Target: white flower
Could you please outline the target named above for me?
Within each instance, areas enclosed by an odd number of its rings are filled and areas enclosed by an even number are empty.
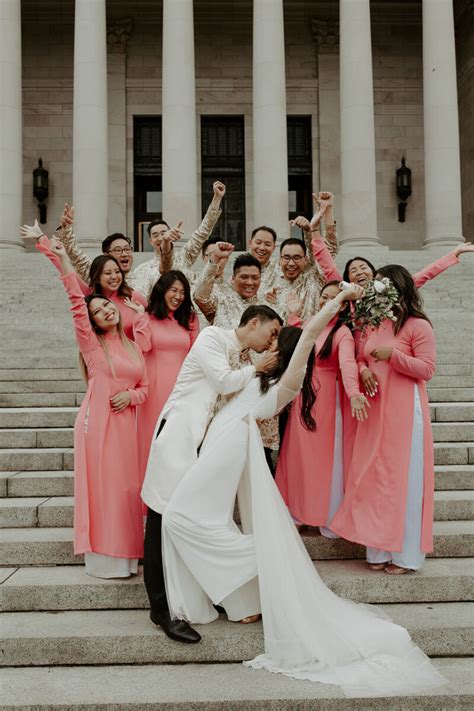
[[[377,280],[374,280],[373,284],[374,288],[375,291],[380,294],[386,291],[387,285],[381,281]]]

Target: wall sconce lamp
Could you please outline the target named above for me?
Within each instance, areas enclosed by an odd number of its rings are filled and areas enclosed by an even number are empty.
[[[38,167],[33,170],[33,197],[38,200],[39,213],[40,217],[40,223],[44,225],[47,221],[47,209],[45,202],[48,196],[48,171],[43,167],[43,163],[40,156],[38,163]]]
[[[396,188],[397,196],[401,201],[398,205],[398,222],[405,222],[405,216],[407,203],[407,199],[412,195],[412,182],[411,177],[412,173],[405,163],[405,157],[403,156],[401,160],[401,167],[396,170]]]

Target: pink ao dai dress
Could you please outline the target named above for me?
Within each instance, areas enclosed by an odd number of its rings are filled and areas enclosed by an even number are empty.
[[[141,479],[139,467],[136,422],[136,407],[145,401],[148,393],[148,382],[143,356],[137,347],[135,357],[126,349],[118,335],[105,335],[109,359],[91,325],[81,286],[75,273],[61,277],[71,304],[76,339],[88,372],[88,385],[86,394],[78,413],[74,429],[74,550],[76,554],[85,553],[86,572],[97,577],[125,577],[137,571],[138,560],[143,554],[143,523],[140,493]],[[117,414],[110,407],[110,397],[122,391],[130,391],[132,404]]]
[[[158,418],[174,386],[183,362],[195,340],[199,331],[199,325],[197,315],[192,316],[189,331],[179,324],[171,312],[168,318],[160,320],[147,313],[134,315],[133,328],[134,340],[143,352],[149,379],[150,386],[148,400],[138,409],[138,440],[140,469],[142,481],[146,470],[151,441]]]

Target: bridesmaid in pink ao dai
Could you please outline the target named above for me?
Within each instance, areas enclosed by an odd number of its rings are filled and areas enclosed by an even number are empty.
[[[351,333],[338,313],[324,329],[316,341],[316,359],[313,374],[313,386],[317,398],[310,411],[316,427],[311,428],[304,422],[304,402],[301,392],[292,404],[279,455],[276,474],[276,484],[296,523],[321,527],[321,533],[328,537],[336,537],[326,526],[342,502],[344,487],[343,435],[345,427],[341,405],[344,391],[350,402],[353,417],[362,420],[366,418],[367,399],[360,393],[358,371],[354,353],[354,341]],[[326,284],[321,291],[319,309],[339,293],[339,282],[332,281]]]
[[[426,554],[433,549],[434,465],[433,442],[426,385],[435,372],[435,340],[432,327],[422,309],[422,303],[411,276],[403,266],[391,265],[378,270],[378,275],[389,278],[397,289],[400,296],[396,323],[387,319],[376,329],[369,331],[361,343],[366,361],[378,384],[378,395],[372,400],[367,423],[357,427],[351,464],[343,502],[330,524],[332,529],[341,536],[367,546],[367,559],[371,569],[382,569],[391,574],[400,574],[421,568]]]
[[[121,323],[120,312],[112,301],[100,295],[84,296],[77,277],[60,242],[54,239],[50,244],[54,255],[59,258],[63,275],[62,280],[70,302],[76,338],[87,377],[87,391],[76,419],[74,430],[74,474],[75,478],[74,549],[76,554],[85,554],[86,573],[101,578],[126,577],[137,572],[138,560],[143,554],[143,522],[140,492],[141,478],[139,469],[136,424],[136,407],[145,401],[148,393],[148,383],[143,356],[137,346],[125,336]]]
[[[147,310],[132,300],[124,302],[135,311],[133,326],[134,340],[143,351],[150,383],[149,399],[138,410],[138,435],[140,470],[143,479],[146,469],[151,442],[157,420],[174,386],[183,362],[199,332],[198,320],[192,305],[189,282],[182,272],[171,270],[161,276],[153,288]]]

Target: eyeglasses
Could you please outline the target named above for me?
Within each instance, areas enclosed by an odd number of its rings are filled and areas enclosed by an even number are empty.
[[[120,256],[124,254],[130,255],[132,252],[132,248],[128,246],[129,247],[116,247],[108,251],[110,253],[116,256]]]
[[[306,257],[299,255],[293,255],[295,256],[287,255],[281,255],[281,260],[286,263],[288,263],[292,261],[296,264],[297,264]]]

